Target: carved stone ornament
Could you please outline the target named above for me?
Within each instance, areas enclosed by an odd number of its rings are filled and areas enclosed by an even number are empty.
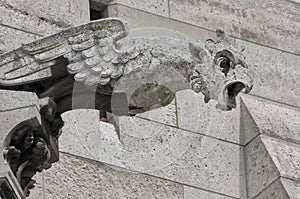
[[[33,173],[50,165],[44,165],[49,155],[49,139],[40,135],[42,131],[57,140],[59,131],[63,124],[60,116],[63,112],[77,108],[92,108],[124,115],[132,115],[150,110],[157,105],[164,106],[171,102],[177,91],[190,88],[197,92],[204,93],[206,103],[211,99],[218,100],[217,108],[224,110],[229,110],[236,107],[235,98],[240,91],[250,92],[252,85],[252,79],[240,51],[229,44],[223,31],[217,30],[218,41],[208,40],[204,43],[192,43],[188,41],[165,37],[126,37],[128,34],[126,26],[122,20],[114,18],[107,18],[64,30],[58,33],[25,45],[12,51],[0,55],[0,89],[18,90],[35,92],[41,100],[41,110],[43,126],[40,130],[25,126],[17,130],[12,138],[10,146],[3,152],[23,190],[30,188]],[[120,100],[122,94],[126,96],[124,101]],[[116,111],[122,108],[129,111]],[[18,171],[23,170],[22,174]]]

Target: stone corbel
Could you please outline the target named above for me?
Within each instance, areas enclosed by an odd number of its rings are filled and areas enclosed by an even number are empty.
[[[1,124],[0,131],[0,150],[2,154],[0,156],[0,198],[18,198],[16,199],[24,198],[29,195],[30,191],[29,190],[34,187],[35,181],[31,178],[38,172],[50,168],[52,163],[58,161],[58,144],[57,140],[59,133],[57,132],[51,131],[53,125],[57,127],[60,128],[59,123],[53,124],[53,116],[55,113],[55,105],[48,97],[39,101],[37,97],[34,93],[25,92],[7,91],[0,90],[0,96],[1,100],[0,105],[0,120]]]

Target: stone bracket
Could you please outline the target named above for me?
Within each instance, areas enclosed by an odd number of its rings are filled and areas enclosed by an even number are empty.
[[[58,161],[58,144],[57,139],[60,134],[51,130],[51,123],[55,117],[51,117],[55,112],[54,105],[50,99],[43,100],[43,103],[39,102],[35,94],[27,92],[5,91],[0,90],[0,96],[3,100],[0,106],[0,123],[3,124],[0,128],[0,152],[3,152],[0,155],[0,194],[1,198],[11,198],[22,199],[29,195],[30,191],[34,186],[35,181],[31,178],[38,172],[50,168],[52,163]],[[9,100],[5,100],[5,98],[10,98]]]

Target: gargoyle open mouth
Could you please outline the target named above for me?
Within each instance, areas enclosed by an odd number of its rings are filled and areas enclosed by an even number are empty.
[[[236,97],[246,86],[245,84],[239,81],[235,81],[226,85],[225,90],[224,88],[223,94],[226,107],[227,105],[227,110],[231,110],[232,108],[236,108]]]

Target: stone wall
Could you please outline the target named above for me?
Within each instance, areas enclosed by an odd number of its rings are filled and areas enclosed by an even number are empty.
[[[241,95],[237,109],[229,112],[223,112],[215,109],[215,102],[203,103],[203,96],[187,90],[177,93],[175,99],[170,105],[130,118],[124,117],[111,119],[109,123],[99,122],[99,115],[97,111],[85,110],[77,110],[64,114],[65,125],[60,140],[60,161],[56,163],[48,170],[37,176],[37,185],[30,197],[35,199],[46,198],[168,198],[202,199],[253,198],[259,199],[272,198],[300,198],[300,122],[300,85],[298,79],[300,75],[299,65],[300,61],[300,38],[299,3],[290,0],[236,1],[226,0],[222,1],[210,0],[206,1],[188,0],[143,0],[139,1],[127,0],[106,1],[94,0],[92,4],[109,3],[105,12],[107,16],[123,18],[128,22],[129,29],[142,31],[131,31],[140,35],[167,34],[163,32],[147,32],[147,27],[168,28],[184,34],[195,40],[203,40],[214,37],[216,28],[223,28],[228,34],[232,42],[245,47],[244,54],[254,77],[254,88],[250,95]],[[68,27],[89,21],[89,1],[83,0],[23,1],[0,0],[1,17],[0,24],[0,50],[5,51]],[[118,139],[115,127],[116,122],[119,126],[120,140]]]

